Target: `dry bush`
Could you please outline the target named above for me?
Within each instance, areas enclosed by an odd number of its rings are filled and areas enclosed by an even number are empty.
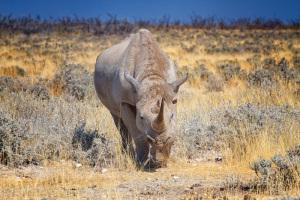
[[[43,100],[34,96],[30,93],[1,93],[1,122],[0,126],[1,130],[1,163],[6,165],[13,166],[32,164],[40,164],[46,160],[54,160],[69,159],[88,164],[92,166],[105,166],[112,165],[112,159],[117,146],[112,145],[111,140],[104,135],[99,134],[97,130],[86,131],[84,127],[78,128],[86,118],[87,112],[85,105],[76,101],[74,102],[68,102],[62,98],[55,97],[51,97],[47,100]],[[85,136],[94,135],[95,137],[91,145],[90,149],[83,149],[75,145],[76,141],[80,134]],[[89,109],[95,109],[98,104],[93,104]],[[80,138],[82,143],[87,138]]]
[[[260,69],[250,73],[248,76],[248,83],[252,86],[257,86],[262,87],[266,89],[270,88],[275,86],[276,83],[274,79],[274,73],[266,69]]]
[[[56,74],[53,79],[51,83],[51,86],[53,93],[58,94],[63,93],[67,95],[71,96],[78,100],[83,100],[86,96],[89,91],[89,86],[92,85],[92,77],[90,73],[81,65],[71,64],[68,65],[60,67],[62,68]]]
[[[30,93],[36,98],[43,100],[49,100],[49,98],[50,98],[48,89],[45,85],[41,84],[36,84],[32,86],[29,90]]]
[[[264,135],[266,130],[274,130],[274,136],[278,139],[284,139],[289,141],[287,142],[297,142],[300,138],[299,133],[296,126],[299,122],[300,116],[300,110],[287,106],[256,106],[258,105],[248,103],[237,107],[229,104],[220,106],[221,107],[206,111],[200,108],[189,114],[189,117],[180,123],[180,132],[183,134],[179,136],[187,149],[187,157],[192,158],[198,158],[203,157],[205,152],[209,151],[224,155],[229,163],[248,163],[258,152],[252,155],[256,150],[257,145],[259,145],[264,142],[272,142],[272,146],[277,142],[269,139]],[[252,141],[257,141],[262,142],[257,144],[253,144]]]
[[[0,92],[6,91],[11,92],[16,92],[23,91],[27,89],[27,85],[19,79],[7,76],[1,76],[0,79]]]
[[[207,80],[209,77],[210,76],[212,75],[212,72],[208,69],[207,68],[204,64],[202,64],[198,66],[196,74],[199,74],[200,78],[204,80]]]
[[[293,62],[294,68],[297,68],[295,69],[300,70],[300,57],[293,57]]]
[[[241,69],[240,64],[236,61],[229,61],[225,60],[217,64],[217,67],[219,71],[222,75],[223,76],[225,81],[228,81],[235,77],[241,77],[239,78],[244,79],[246,75],[246,72]]]
[[[250,86],[257,86],[262,87],[266,89],[273,87],[277,87],[278,81],[282,81],[285,83],[294,83],[299,84],[300,82],[300,70],[295,67],[290,67],[288,62],[285,58],[281,58],[281,59],[277,64],[275,60],[276,59],[270,58],[266,58],[261,65],[261,68],[259,68],[249,73],[248,78],[248,82]]]
[[[251,124],[247,125],[239,125],[238,134],[230,135],[225,135],[225,144],[223,148],[223,152],[226,157],[226,161],[229,165],[233,165],[246,166],[254,159],[261,156],[264,157],[269,157],[274,154],[279,153],[287,149],[292,146],[300,143],[299,124],[299,117],[294,120],[290,118],[284,118],[284,122],[279,122],[275,123],[269,122],[271,119],[268,120],[266,125],[262,127],[259,123],[255,126],[251,127]]]
[[[224,83],[223,79],[222,79],[217,76],[213,74],[210,74],[208,77],[205,87],[206,87],[207,91],[211,92],[213,91],[218,92],[223,91],[224,87]]]
[[[87,124],[83,123],[78,125],[75,130],[74,134],[72,138],[72,145],[74,149],[73,154],[73,159],[80,163],[86,163],[93,167],[113,166],[113,162],[115,161],[114,143],[103,134],[101,134],[96,130],[86,130],[85,125]]]
[[[256,160],[252,162],[250,166],[252,170],[254,170],[258,177],[253,184],[252,187],[258,190],[264,191],[265,190],[272,194],[277,194],[283,191],[286,191],[291,189],[300,188],[300,180],[299,176],[300,172],[300,144],[296,145],[288,150],[286,155],[283,156],[279,154],[272,156],[271,160],[261,159]]]
[[[28,139],[26,134],[25,133],[25,124],[21,124],[12,120],[10,116],[9,116],[5,113],[1,111],[0,112],[0,163],[3,164],[13,166],[21,165],[27,163],[34,162],[35,164],[36,160],[33,158],[34,159],[25,156],[29,153],[28,152],[29,148],[25,145],[28,145],[23,141],[27,139]]]

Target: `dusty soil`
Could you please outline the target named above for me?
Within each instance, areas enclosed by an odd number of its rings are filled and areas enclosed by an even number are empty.
[[[97,170],[85,167],[78,164],[65,162],[64,163],[59,162],[45,167],[33,166],[24,167],[16,169],[12,169],[2,166],[0,172],[0,195],[0,199],[104,199],[208,199],[212,198],[217,199],[236,198],[240,198],[249,193],[236,189],[228,189],[227,186],[240,180],[246,180],[254,176],[249,171],[231,167],[230,168],[221,163],[207,162],[189,162],[171,163],[170,167],[158,169],[156,172],[145,172],[132,169],[123,170],[110,168],[99,169]]]

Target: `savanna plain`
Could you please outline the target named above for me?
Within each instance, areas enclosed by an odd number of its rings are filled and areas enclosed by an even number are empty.
[[[115,21],[104,23],[63,20],[56,24],[32,20],[11,20],[2,16],[0,34],[0,199],[182,199],[300,199],[300,28],[241,28],[201,27],[163,24],[133,24]],[[149,29],[154,35],[159,45],[176,63],[179,77],[189,71],[189,78],[179,91],[177,107],[177,133],[168,166],[151,172],[136,169],[135,164],[126,154],[122,153],[120,136],[107,109],[102,105],[95,92],[93,82],[93,72],[96,58],[102,51],[119,42],[142,27]]]

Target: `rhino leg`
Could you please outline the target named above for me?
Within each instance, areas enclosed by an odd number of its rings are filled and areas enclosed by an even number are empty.
[[[129,155],[133,157],[134,153],[133,145],[132,143],[132,139],[129,133],[128,134],[128,130],[124,124],[122,120],[122,119],[111,113],[112,116],[115,124],[120,133],[122,140],[122,147],[124,152],[129,154]]]
[[[149,149],[149,145],[146,140],[146,136],[137,129],[136,124],[135,108],[129,104],[123,103],[121,107],[121,116],[125,126],[126,126],[132,139],[134,140],[135,146],[136,159],[138,166],[143,167],[144,162],[147,160],[148,156]]]
[[[148,164],[147,160],[148,158],[149,147],[148,149],[148,143],[144,141],[137,141],[135,142],[136,146],[136,158],[137,156],[136,160],[139,167],[146,167],[144,166]]]

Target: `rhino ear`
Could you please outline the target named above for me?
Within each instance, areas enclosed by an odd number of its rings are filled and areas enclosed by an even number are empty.
[[[134,89],[135,92],[137,92],[139,87],[139,85],[138,81],[134,78],[127,72],[125,72],[124,75],[125,75],[125,79],[131,84]]]
[[[177,93],[179,89],[179,88],[188,78],[188,73],[186,73],[185,76],[184,76],[180,79],[177,80],[170,84],[173,89],[174,92]]]

